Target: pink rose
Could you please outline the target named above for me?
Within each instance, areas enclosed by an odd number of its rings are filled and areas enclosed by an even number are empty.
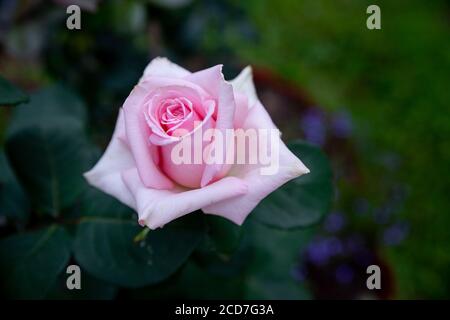
[[[276,127],[256,95],[250,66],[246,68],[230,83],[224,80],[220,65],[192,73],[163,58],[156,58],[150,62],[140,80],[128,97],[120,111],[112,139],[100,160],[85,176],[89,183],[136,210],[139,216],[139,223],[153,229],[163,226],[172,220],[199,209],[206,213],[222,216],[240,225],[262,199],[288,181],[309,171],[299,159],[289,151],[278,135],[267,140],[271,147],[268,156],[276,160],[276,171],[262,175],[262,164],[248,159],[259,160],[257,155],[246,144],[238,145],[232,143],[235,137],[219,145],[219,137],[227,137],[226,133],[238,129],[257,132],[260,136],[275,131]],[[198,149],[206,155],[198,161],[180,163],[174,159],[182,143],[194,141],[183,153],[195,153]],[[228,163],[224,158],[232,152],[239,154],[238,148],[247,153],[245,161]],[[209,131],[215,136],[195,142],[196,133]],[[220,161],[210,161],[214,154]]]

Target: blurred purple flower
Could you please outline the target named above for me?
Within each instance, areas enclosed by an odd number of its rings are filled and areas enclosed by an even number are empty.
[[[349,266],[345,264],[341,265],[340,265],[336,268],[335,275],[337,282],[341,284],[347,284],[351,283],[354,277],[354,273],[353,269]]]
[[[325,220],[324,225],[325,230],[331,233],[334,233],[339,231],[345,226],[346,222],[345,217],[340,213],[335,212],[330,214],[329,214]]]
[[[332,237],[332,238],[327,239],[327,245],[330,255],[333,256],[339,255],[343,253],[344,249],[344,247],[341,240],[340,239],[336,237]]]
[[[325,265],[328,261],[330,257],[329,251],[326,242],[321,239],[320,240],[310,243],[307,250],[307,254],[309,259],[313,264],[321,266],[321,265]]]
[[[354,234],[350,236],[345,240],[345,248],[349,253],[354,254],[361,251],[365,249],[365,245],[363,237],[360,235]]]
[[[346,138],[350,136],[352,132],[353,126],[350,114],[348,112],[344,111],[340,111],[332,117],[331,127],[334,135],[337,137],[342,138]]]
[[[385,230],[383,234],[383,243],[389,246],[392,246],[400,244],[407,236],[409,232],[409,225],[405,222],[399,222],[385,229]]]
[[[309,244],[307,251],[307,257],[310,262],[318,266],[322,266],[328,263],[329,259],[337,255],[342,254],[344,248],[343,247],[342,243],[339,238],[334,237],[329,238],[321,238]]]
[[[375,263],[376,258],[373,252],[368,249],[364,247],[354,255],[354,258],[356,262],[359,266],[366,267],[371,264]]]
[[[301,120],[301,126],[303,130],[305,137],[307,141],[321,146],[325,143],[326,137],[326,127],[324,115],[321,111],[314,109],[309,109],[303,116]]]
[[[366,242],[362,235],[358,234],[354,234],[345,239],[345,248],[349,255],[351,255],[356,263],[361,266],[366,266],[371,264],[375,261],[375,257],[374,253],[370,250],[366,244]]]

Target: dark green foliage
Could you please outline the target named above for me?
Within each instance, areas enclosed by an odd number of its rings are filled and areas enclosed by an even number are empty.
[[[70,257],[71,240],[64,228],[56,225],[52,225],[41,230],[11,236],[0,241],[0,272],[2,280],[1,285],[3,293],[11,298],[26,299],[40,299],[44,298],[57,279],[58,275],[65,269]]]
[[[332,175],[329,163],[325,155],[316,147],[299,141],[289,144],[290,150],[304,162],[311,172],[305,175],[299,177],[289,182],[271,194],[259,204],[255,210],[255,217],[260,221],[271,226],[286,229],[304,227],[311,225],[318,222],[330,208],[332,196]]]
[[[163,281],[179,268],[187,259],[198,244],[203,235],[202,220],[196,214],[171,223],[163,229],[151,231],[144,240],[137,242],[133,238],[139,233],[140,229],[135,220],[127,220],[99,217],[89,217],[82,220],[78,228],[74,248],[75,257],[84,270],[105,281],[125,287],[139,287]]]
[[[11,105],[15,105],[28,101],[28,96],[21,90],[2,77],[0,75],[0,107],[5,106]]]

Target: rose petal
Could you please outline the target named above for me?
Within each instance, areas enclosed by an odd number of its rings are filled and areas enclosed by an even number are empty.
[[[234,98],[236,107],[235,111],[234,120],[234,127],[235,129],[239,128],[243,128],[242,127],[247,116],[249,111],[249,107],[248,100],[247,96],[241,93],[234,90]]]
[[[235,165],[229,173],[230,176],[234,176],[239,178],[246,182],[250,187],[247,194],[224,201],[219,202],[202,208],[203,212],[224,217],[240,225],[261,200],[285,183],[301,175],[309,172],[308,168],[288,149],[280,139],[279,171],[274,175],[262,175],[260,172],[261,165]],[[245,123],[243,128],[276,128],[267,112],[264,108],[261,103],[257,102],[251,110]]]
[[[186,76],[190,74],[190,72],[176,64],[172,62],[166,58],[162,57],[156,57],[149,63],[145,69],[142,77],[140,81],[141,81],[150,76],[157,76],[170,77],[181,78]]]
[[[190,74],[182,78],[188,81],[196,84],[205,90],[210,95],[213,97],[218,97],[221,89],[221,84],[225,81],[222,73],[222,69],[223,65],[216,65],[216,66],[196,72]]]
[[[180,141],[181,138],[179,137],[169,136],[165,136],[163,137],[159,135],[152,133],[151,132],[149,139],[149,140],[153,145],[158,146],[162,146],[174,143]]]
[[[119,115],[113,135],[113,136],[106,150],[100,159],[92,169],[84,174],[84,176],[90,185],[91,185],[116,198],[123,203],[135,209],[136,206],[134,198],[125,185],[121,176],[121,171],[135,167],[135,164],[131,153],[129,149],[122,139],[125,135],[125,129],[123,112],[120,108]]]
[[[244,194],[248,191],[247,184],[237,178],[231,177],[223,179],[204,188],[189,190],[179,188],[171,190],[158,190],[145,187],[142,183],[136,169],[129,169],[123,173],[123,178],[130,191],[134,196],[136,202],[140,225],[145,224],[151,229],[155,229],[163,226],[167,223],[184,215],[211,204],[220,201]]]
[[[170,78],[159,76],[149,76],[139,83],[139,86],[143,88],[149,92],[156,90],[170,90],[179,91],[184,89],[183,94],[189,95],[191,99],[191,97],[193,92],[203,99],[206,100],[211,99],[210,94],[203,88],[195,83],[179,78]],[[198,112],[200,110],[195,110]]]
[[[234,98],[233,89],[231,84],[223,80],[220,84],[216,125],[216,129],[222,133],[222,137],[226,137],[226,129],[233,129],[234,125],[234,115],[236,107]],[[225,173],[221,170],[224,166],[228,141],[224,138],[222,143],[223,149],[222,156],[223,154],[223,159],[217,159],[219,163],[207,164],[201,180],[201,186],[203,187],[218,178]],[[212,143],[216,143],[214,140]]]
[[[245,67],[239,75],[234,79],[230,81],[233,87],[236,92],[244,94],[248,99],[248,105],[251,109],[258,100],[253,80],[252,70],[250,66]]]
[[[131,151],[132,151],[140,177],[145,185],[150,188],[163,189],[170,189],[174,186],[171,180],[164,175],[154,163],[150,146],[149,139],[151,132],[145,120],[141,103],[148,92],[144,88],[137,84],[125,102],[123,107],[125,118],[125,123],[126,133]]]

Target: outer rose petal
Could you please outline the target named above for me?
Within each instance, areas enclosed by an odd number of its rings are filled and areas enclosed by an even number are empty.
[[[234,129],[241,128],[244,123],[249,111],[249,100],[246,95],[243,94],[234,90],[234,98],[236,105],[236,107],[234,117]]]
[[[149,92],[153,90],[157,89],[161,87],[171,86],[184,87],[194,90],[202,97],[206,99],[211,99],[211,97],[207,91],[198,85],[194,83],[181,78],[174,78],[158,76],[149,76],[144,79],[137,85],[140,87],[145,88],[145,90]]]
[[[129,169],[123,173],[123,178],[128,188],[133,195],[136,201],[139,218],[139,224],[148,226],[151,230],[163,226],[167,223],[184,215],[211,204],[220,201],[225,201],[230,198],[244,194],[248,191],[247,184],[238,178],[232,177],[228,177],[203,188],[188,190],[184,189],[162,190],[147,188],[142,184],[136,169]]]
[[[226,129],[234,129],[234,114],[236,107],[233,91],[232,85],[224,81],[221,82],[219,87],[218,110],[215,129],[221,131],[223,137],[227,136],[226,135]],[[225,174],[222,169],[224,166],[228,141],[224,141],[223,150],[223,160],[218,162],[223,164],[207,164],[201,180],[201,186],[203,187],[218,178],[222,178],[219,176]],[[211,143],[215,143],[214,141]]]
[[[141,81],[150,76],[157,76],[168,77],[181,78],[186,76],[190,74],[190,72],[176,64],[163,57],[156,57],[148,64],[144,71]]]
[[[229,82],[233,85],[233,89],[239,93],[246,95],[248,99],[248,105],[251,109],[258,100],[259,102],[256,92],[253,81],[252,70],[250,66],[245,67],[239,75],[234,79]]]
[[[146,123],[142,112],[141,103],[147,93],[145,89],[139,85],[137,85],[130,94],[124,104],[125,125],[127,138],[129,145],[134,157],[135,162],[144,185],[150,188],[163,189],[169,189],[173,188],[173,184],[171,180],[160,171],[153,159],[151,149],[153,146],[149,144],[150,129]]]
[[[207,206],[202,208],[203,212],[222,216],[240,225],[262,199],[288,181],[310,171],[288,148],[280,139],[279,172],[274,175],[261,175],[258,165],[235,165],[228,175],[235,176],[243,180],[250,186],[247,194]],[[251,109],[245,122],[242,128],[255,128],[274,129],[276,127],[262,104],[254,97],[255,104]],[[241,79],[235,84],[250,94],[254,87],[251,77],[248,72],[246,77],[242,76],[245,70],[237,77]]]
[[[222,69],[223,65],[216,65],[216,66],[196,72],[190,74],[182,78],[188,81],[196,84],[201,87],[205,90],[213,97],[218,97],[220,90],[220,85],[225,82],[224,77],[222,73]]]
[[[203,213],[218,215],[228,219],[239,225],[243,223],[248,214],[253,210],[260,201],[272,192],[290,180],[309,172],[309,171],[288,149],[282,142],[280,145],[280,159],[285,156],[288,160],[280,164],[279,172],[275,175],[271,176],[265,176],[260,174],[259,168],[254,169],[247,171],[243,168],[234,172],[229,173],[238,177],[244,181],[249,185],[249,192],[245,195],[224,201],[219,202],[202,208]]]
[[[136,167],[131,153],[123,139],[125,135],[124,117],[122,109],[119,110],[119,115],[113,135],[113,136],[105,152],[95,166],[89,171],[83,174],[84,176],[91,185],[116,198],[123,203],[133,208],[136,208],[134,198],[124,183],[121,176],[121,171]]]

